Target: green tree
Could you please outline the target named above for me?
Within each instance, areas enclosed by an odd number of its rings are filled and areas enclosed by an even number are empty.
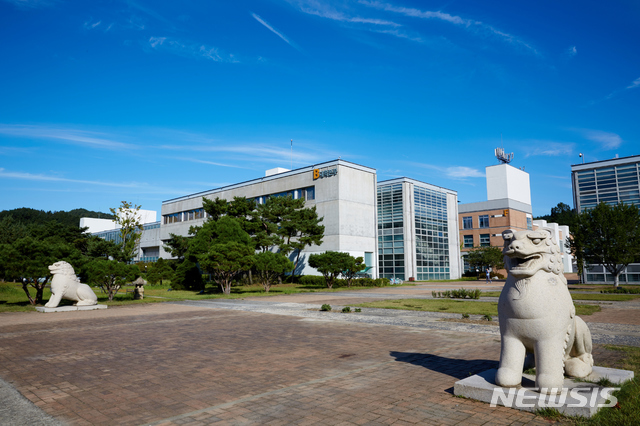
[[[249,234],[244,231],[237,219],[229,216],[224,216],[216,221],[208,221],[197,233],[190,245],[190,250],[196,253],[196,257],[203,270],[212,274],[224,294],[230,294],[231,282],[241,273],[247,271],[252,267],[255,250]]]
[[[472,268],[476,268],[483,269],[490,266],[493,270],[504,269],[504,256],[501,249],[498,247],[485,246],[483,247],[475,247],[470,250],[467,256],[467,261]]]
[[[293,211],[287,218],[288,219],[280,228],[280,233],[284,239],[284,246],[286,253],[290,250],[295,251],[296,255],[293,271],[297,271],[301,253],[305,248],[314,245],[318,246],[322,244],[324,235],[325,227],[319,223],[324,219],[319,217],[315,206],[311,208],[299,208]]]
[[[594,208],[580,213],[572,231],[572,237],[569,241],[569,248],[578,261],[593,265],[602,264],[605,268],[614,278],[614,288],[619,286],[619,276],[622,271],[629,264],[640,260],[640,212],[637,206],[620,203],[614,206],[602,202]]]
[[[141,236],[141,232],[144,226],[140,223],[139,211],[141,206],[130,203],[126,201],[122,201],[121,205],[118,209],[110,208],[111,213],[115,216],[114,222],[120,226],[121,250],[120,260],[124,261],[128,263],[135,257]]]
[[[159,282],[162,286],[164,280],[171,280],[173,276],[174,272],[168,263],[163,258],[159,258],[155,263],[153,263],[147,273],[147,279],[150,283],[154,284]]]
[[[265,290],[268,293],[271,286],[281,274],[293,268],[293,264],[284,254],[267,251],[265,252],[260,252],[254,256],[254,267],[257,272],[258,278]]]
[[[110,302],[113,298],[124,284],[132,281],[139,276],[139,270],[136,265],[128,264],[114,260],[100,259],[95,259],[89,263],[88,267],[89,275],[89,283],[100,286],[107,294]]]
[[[535,220],[541,219],[551,223],[557,223],[560,225],[565,225],[573,228],[577,213],[568,205],[560,201],[556,206],[551,209],[550,215],[547,215],[536,217]]]
[[[190,237],[181,236],[176,234],[170,233],[170,239],[165,242],[164,250],[168,252],[179,261],[183,261],[189,249],[189,243]]]
[[[343,272],[348,264],[350,255],[346,253],[331,251],[326,251],[325,253],[317,254],[311,254],[309,257],[309,265],[319,271],[324,276],[328,289],[332,288],[336,278]]]
[[[344,252],[348,256],[343,256],[342,275],[347,281],[347,286],[351,287],[352,280],[357,276],[357,274],[365,269],[367,265],[365,265],[363,257],[354,257]]]

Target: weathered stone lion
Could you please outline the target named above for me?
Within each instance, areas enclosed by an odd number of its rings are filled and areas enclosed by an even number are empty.
[[[508,277],[499,299],[498,306],[501,340],[500,364],[495,379],[498,386],[512,387],[520,384],[526,356],[527,367],[536,365],[536,386],[544,393],[556,393],[563,387],[564,373],[569,376],[581,378],[590,374],[593,366],[591,334],[585,322],[575,315],[575,310],[563,272],[563,265],[560,250],[547,231],[517,231],[508,230],[503,232],[505,261]]]
[[[51,283],[51,297],[44,307],[56,308],[63,298],[78,302],[74,305],[81,306],[97,305],[97,297],[88,285],[80,283],[72,266],[68,263],[64,261],[59,261],[48,267],[53,276]]]

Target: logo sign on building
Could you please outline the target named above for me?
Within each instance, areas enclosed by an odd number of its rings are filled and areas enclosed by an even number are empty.
[[[313,172],[313,180],[314,180],[331,177],[337,175],[337,169],[333,169],[320,171],[319,169],[314,169]]]

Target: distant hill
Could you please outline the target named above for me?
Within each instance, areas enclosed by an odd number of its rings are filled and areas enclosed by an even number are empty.
[[[91,211],[84,209],[74,209],[67,212],[64,211],[46,212],[42,210],[37,210],[29,208],[19,208],[11,210],[4,210],[0,212],[0,221],[5,217],[10,216],[15,220],[24,224],[41,224],[52,221],[56,221],[64,225],[78,227],[81,216],[82,217],[113,219],[113,215],[106,213]]]

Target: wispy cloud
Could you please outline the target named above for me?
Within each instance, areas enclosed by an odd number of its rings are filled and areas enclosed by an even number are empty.
[[[348,23],[365,24],[397,27],[401,25],[392,21],[375,18],[367,18],[355,15],[355,16],[336,10],[335,8],[328,4],[318,0],[287,0],[291,3],[295,4],[301,12],[312,15],[336,21]]]
[[[85,29],[94,29],[97,27],[101,24],[101,21],[93,22],[90,20],[88,21],[86,21],[83,26],[84,26]]]
[[[577,129],[585,138],[592,141],[600,144],[603,149],[613,149],[617,148],[622,144],[623,140],[619,135],[615,133],[602,131],[598,130],[584,129]]]
[[[4,0],[7,2],[15,5],[20,8],[32,8],[47,7],[52,6],[55,2],[55,0]]]
[[[275,34],[292,47],[299,51],[301,50],[298,46],[276,29],[258,15],[254,13],[251,13],[251,16],[260,23],[268,29]]]
[[[167,37],[150,37],[148,42],[150,47],[159,51],[164,51],[184,57],[191,57],[202,58],[219,62],[235,63],[239,61],[231,54],[224,54],[220,49],[202,44],[194,43],[187,44],[187,43]]]
[[[170,27],[173,28],[172,22],[153,10],[147,7],[145,7],[136,2],[130,0],[126,0],[126,4],[132,8],[142,12],[145,14],[150,16],[166,24]]]
[[[40,174],[36,174],[21,172],[15,172],[7,171],[3,168],[0,168],[0,178],[4,178],[13,179],[34,181],[57,182],[62,182],[84,184],[88,184],[102,186],[126,188],[139,188],[147,185],[145,184],[133,182],[129,183],[103,182],[99,181],[83,180],[71,179],[62,177]]]
[[[446,167],[429,164],[421,163],[411,163],[418,167],[434,170],[439,172],[443,174],[447,177],[451,179],[458,180],[463,180],[469,178],[484,178],[485,174],[481,171],[474,168],[463,166],[452,166]]]
[[[171,157],[171,159],[177,160],[197,163],[217,166],[234,168],[245,169],[252,169],[254,168],[239,166],[234,164],[230,164],[210,161],[206,160],[192,158],[178,157]]]
[[[21,137],[35,139],[51,139],[74,144],[98,148],[118,150],[129,149],[135,149],[137,146],[106,138],[106,134],[75,129],[68,129],[53,127],[34,125],[10,125],[0,124],[0,135],[4,135]]]
[[[566,50],[566,54],[568,58],[572,58],[577,55],[577,50],[576,46],[571,46]]]
[[[640,87],[640,77],[639,77],[630,84],[623,89],[619,89],[612,92],[603,99],[607,100],[626,90],[635,89],[639,87]],[[593,101],[589,103],[592,105],[596,103],[600,101]]]
[[[481,30],[491,34],[511,44],[521,46],[529,50],[534,53],[538,54],[536,49],[519,38],[515,36],[500,30],[491,25],[476,20],[464,18],[439,11],[426,11],[414,8],[403,7],[377,1],[359,0],[359,3],[378,10],[400,14],[409,17],[424,19],[434,19],[464,27],[471,30]]]
[[[630,85],[625,88],[627,89],[634,89],[640,87],[640,78],[635,79]]]
[[[564,156],[572,154],[575,146],[575,144],[570,142],[557,142],[544,140],[528,139],[529,140],[515,141],[516,145],[523,146],[525,147],[525,157],[536,156]]]

